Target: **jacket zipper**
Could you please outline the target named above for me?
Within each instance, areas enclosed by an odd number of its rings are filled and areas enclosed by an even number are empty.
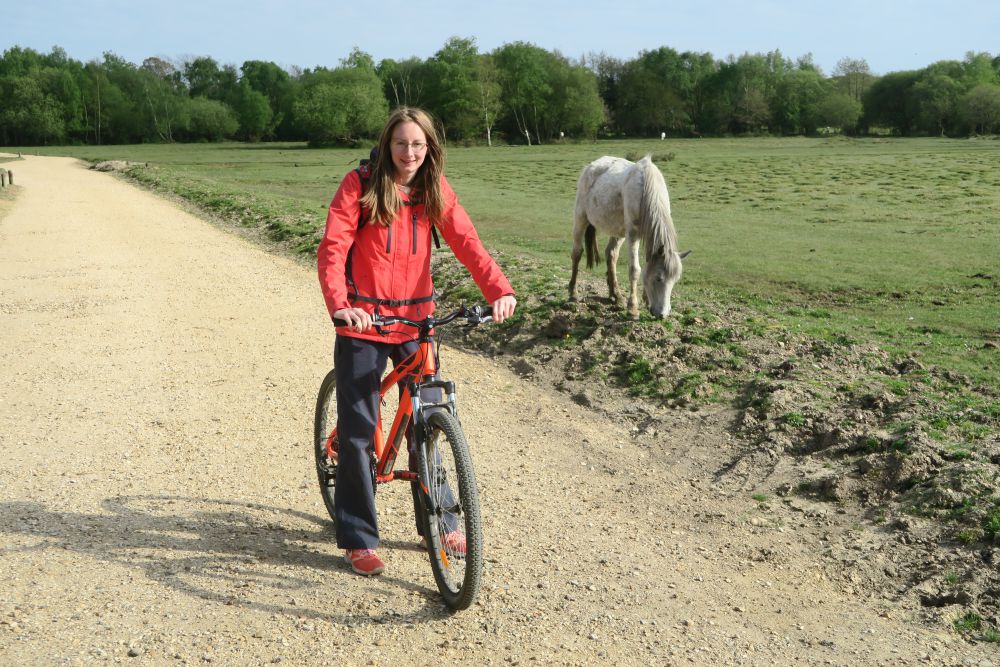
[[[412,215],[412,254],[415,255],[417,254],[417,215],[415,211]]]

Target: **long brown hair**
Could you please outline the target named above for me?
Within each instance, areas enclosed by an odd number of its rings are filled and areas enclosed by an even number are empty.
[[[440,185],[444,164],[444,152],[431,115],[420,108],[401,106],[394,110],[380,134],[377,156],[374,163],[369,187],[361,199],[362,206],[370,212],[369,219],[389,227],[403,203],[394,181],[395,173],[391,145],[393,132],[398,125],[404,122],[415,122],[425,134],[427,146],[424,160],[411,182],[410,201],[420,201],[424,204],[426,213],[433,224],[438,224],[443,210],[443,198]]]

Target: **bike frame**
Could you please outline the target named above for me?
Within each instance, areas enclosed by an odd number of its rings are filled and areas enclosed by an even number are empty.
[[[419,476],[416,471],[392,469],[409,425],[417,425],[425,408],[445,408],[454,413],[455,390],[453,382],[437,380],[438,360],[434,350],[434,337],[432,332],[421,332],[417,349],[393,368],[381,383],[379,393],[380,406],[385,404],[385,395],[399,384],[403,384],[396,413],[387,438],[384,432],[379,406],[373,445],[375,458],[375,481],[380,484],[395,480],[417,481]],[[441,388],[446,399],[439,403],[424,402],[420,397],[420,390],[426,388]],[[337,428],[334,428],[326,440],[326,450],[331,459],[337,458],[333,444],[337,436]]]
[[[414,495],[414,510],[419,532],[423,534],[437,585],[449,607],[456,610],[467,609],[479,591],[483,565],[482,519],[469,446],[458,419],[455,383],[439,379],[440,362],[435,330],[460,318],[472,326],[492,321],[492,308],[477,305],[470,307],[463,306],[441,317],[429,315],[419,321],[399,316],[372,315],[372,324],[378,334],[384,335],[394,325],[410,326],[416,335],[406,335],[406,348],[414,351],[398,362],[379,384],[375,393],[377,420],[372,430],[370,475],[375,485],[395,480],[409,481]],[[338,372],[332,370],[324,377],[317,400],[314,439],[317,472],[324,504],[333,521],[337,522],[336,491],[339,443],[334,402]],[[419,470],[395,470],[394,465],[407,433],[412,433],[412,444]],[[386,394],[398,388],[398,408],[387,433],[383,429],[382,406],[386,404]],[[352,325],[346,320],[333,318],[338,326]]]

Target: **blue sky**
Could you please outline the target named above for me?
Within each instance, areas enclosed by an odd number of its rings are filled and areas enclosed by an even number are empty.
[[[0,18],[0,52],[16,45],[46,52],[58,45],[76,60],[89,61],[109,50],[135,64],[152,55],[178,62],[198,56],[211,56],[221,64],[241,64],[247,60],[270,60],[284,67],[335,66],[357,45],[375,58],[431,57],[451,36],[473,37],[482,53],[512,41],[526,41],[575,59],[595,51],[630,60],[643,51],[668,46],[680,51],[707,52],[720,59],[745,52],[762,53],[777,49],[792,60],[809,53],[827,75],[842,57],[864,58],[876,74],[923,67],[942,59],[962,59],[969,49],[1000,55],[1000,1],[848,0],[818,3],[801,0],[740,1],[734,0],[515,0],[484,3],[473,0],[410,1],[270,0],[173,0],[150,3],[142,0],[16,0],[4,3]]]

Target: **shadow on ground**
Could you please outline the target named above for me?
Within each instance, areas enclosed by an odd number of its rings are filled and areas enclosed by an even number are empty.
[[[351,581],[358,578],[348,570],[335,546],[329,520],[286,508],[225,500],[153,495],[111,497],[102,502],[104,513],[54,512],[37,501],[0,502],[0,534],[6,535],[4,542],[22,544],[0,548],[0,557],[18,551],[45,551],[62,549],[143,572],[152,581],[193,597],[263,612],[323,620],[348,626],[423,622],[449,616],[434,589],[386,574],[366,583],[376,592],[368,598],[403,596],[409,601],[401,612],[393,604],[351,605]],[[343,578],[330,597],[316,596],[326,578]],[[414,545],[387,543],[386,548],[405,549]],[[304,602],[304,597],[323,599],[317,606]],[[413,609],[413,598],[423,599],[420,608]]]

